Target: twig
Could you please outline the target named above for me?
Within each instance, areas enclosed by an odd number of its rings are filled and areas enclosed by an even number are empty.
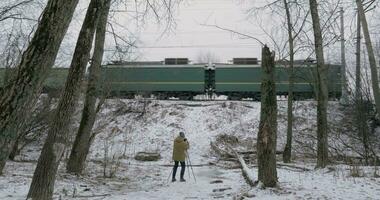
[[[234,30],[218,26],[219,25],[200,24],[203,26],[212,27],[213,27],[217,28],[221,30],[227,31],[232,33],[235,34],[246,37],[247,38],[252,39],[258,42],[263,46],[265,46],[265,44],[257,38],[250,35],[238,32]]]

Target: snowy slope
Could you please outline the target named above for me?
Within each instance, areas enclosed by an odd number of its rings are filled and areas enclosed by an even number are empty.
[[[96,159],[104,152],[103,144],[106,137],[116,128],[117,130],[112,139],[112,143],[116,146],[114,149],[119,151],[125,147],[128,154],[132,156],[139,151],[157,151],[162,154],[163,158],[160,162],[169,163],[171,160],[172,142],[180,131],[184,131],[190,142],[191,147],[189,152],[194,158],[194,164],[199,164],[207,162],[210,142],[214,140],[216,136],[223,134],[236,136],[240,142],[247,142],[247,148],[254,148],[256,136],[258,131],[260,112],[260,102],[199,102],[177,101],[150,101],[146,106],[146,112],[142,116],[138,113],[130,113],[118,115],[104,128],[103,133],[97,137],[92,149],[92,154],[91,158]],[[316,107],[315,102],[305,101],[296,103],[295,117],[295,126],[294,131],[295,139],[299,139],[307,143],[312,142],[308,136],[316,136]],[[278,149],[282,150],[285,144],[286,138],[286,116],[287,108],[286,101],[279,101],[278,110]],[[122,108],[126,110],[141,110],[144,103],[143,101],[139,102],[127,100],[120,101],[115,99],[114,102],[110,101],[102,114],[109,117],[113,110]],[[339,104],[331,101],[329,111],[330,124],[339,124],[343,114],[339,110]],[[104,117],[98,120],[98,124],[104,121]],[[298,144],[294,144],[296,150]],[[303,150],[299,153],[305,153]],[[119,154],[122,152],[113,152]]]
[[[350,197],[354,199],[376,199],[380,194],[380,188],[379,179],[373,178],[374,169],[362,167],[364,177],[354,178],[350,176],[350,168],[344,165],[336,166],[334,170],[314,170],[314,161],[301,156],[306,153],[311,155],[313,151],[301,147],[316,144],[311,138],[316,135],[316,107],[315,102],[305,101],[296,103],[295,116],[295,140],[302,141],[294,144],[294,149],[298,158],[296,164],[311,171],[299,171],[289,168],[279,167],[280,189],[264,190],[257,188],[250,190],[244,181],[238,169],[224,169],[220,167],[208,165],[210,161],[216,161],[210,154],[210,141],[214,141],[218,135],[225,134],[236,136],[246,149],[253,149],[255,145],[255,139],[258,130],[260,103],[256,102],[213,101],[207,102],[202,101],[192,102],[188,101],[120,100],[111,99],[106,102],[97,119],[95,130],[98,134],[92,147],[85,175],[81,177],[76,177],[65,173],[63,164],[56,182],[55,199],[70,199],[145,199],[149,200],[182,199],[233,199],[240,195],[250,196],[256,199],[346,199]],[[25,199],[41,143],[26,148],[17,159],[26,159],[32,162],[8,162],[4,176],[0,176],[0,199]],[[193,167],[197,182],[186,174],[187,183],[168,183],[168,178],[171,172],[171,167],[165,165],[171,164],[172,143],[179,131],[184,131],[190,142],[191,147],[189,151],[192,164],[203,166]],[[286,135],[286,101],[279,101],[278,110],[278,149],[282,150]],[[340,129],[334,127],[342,125],[343,114],[338,103],[332,101],[329,105],[329,124],[336,124],[332,127],[335,132],[330,137],[336,135]],[[133,156],[140,151],[151,151],[161,153],[162,159],[156,162],[146,162],[134,161]],[[117,167],[115,178],[103,178],[103,162],[106,151],[109,160],[113,160]],[[256,175],[256,168],[252,168],[252,174]]]

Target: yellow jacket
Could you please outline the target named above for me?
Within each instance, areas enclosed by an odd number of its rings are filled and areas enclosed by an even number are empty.
[[[173,160],[176,161],[185,161],[186,157],[186,151],[189,147],[189,145],[188,141],[184,141],[185,138],[179,136],[174,140],[173,151]]]

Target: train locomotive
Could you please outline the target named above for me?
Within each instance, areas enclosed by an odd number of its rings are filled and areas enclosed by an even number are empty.
[[[99,94],[116,97],[125,98],[133,98],[137,95],[159,99],[166,99],[175,98],[183,100],[192,100],[198,95],[207,95],[208,97],[225,96],[231,100],[260,100],[261,86],[261,67],[258,60],[254,58],[234,58],[232,64],[215,63],[197,64],[189,64],[188,58],[167,58],[163,62],[116,62],[102,66],[101,76],[98,85]],[[316,75],[316,63],[309,61],[296,62],[294,69],[294,88],[293,90],[295,99],[309,99],[315,97]],[[68,68],[53,68],[44,84],[44,92],[61,91],[64,85],[68,72]],[[289,87],[289,69],[286,63],[282,62],[277,62],[275,69],[276,93],[280,96],[287,96]],[[340,65],[328,65],[328,86],[330,99],[339,99],[341,95],[341,80]],[[0,85],[4,84],[4,68],[0,72]]]

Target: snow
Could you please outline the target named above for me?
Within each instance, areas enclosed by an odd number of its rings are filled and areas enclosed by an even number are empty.
[[[251,188],[245,183],[239,168],[225,168],[220,165],[209,165],[218,161],[210,152],[210,142],[215,140],[218,135],[226,134],[236,136],[243,145],[242,149],[254,149],[260,114],[260,103],[245,101],[189,101],[125,100],[109,99],[106,103],[99,114],[94,130],[99,132],[90,151],[87,167],[84,176],[78,177],[65,173],[64,161],[60,168],[55,187],[54,199],[101,199],[114,200],[131,199],[135,200],[198,199],[238,199],[242,196],[247,199],[380,199],[380,179],[374,178],[375,168],[360,166],[361,177],[351,177],[352,167],[345,165],[336,165],[324,170],[314,170],[315,163],[303,155],[313,154],[313,150],[302,148],[307,145],[315,146],[310,138],[316,133],[316,107],[315,102],[309,101],[297,102],[295,106],[295,125],[294,138],[302,142],[293,144],[297,161],[290,165],[309,169],[304,171],[297,168],[278,166],[279,187],[273,189]],[[41,141],[23,150],[21,155],[16,158],[17,162],[8,162],[3,176],[0,176],[0,199],[25,199],[31,180],[41,146]],[[187,168],[185,176],[188,182],[168,182],[171,171],[172,140],[178,135],[179,131],[184,131],[190,143],[189,153],[197,181],[190,176],[192,171]],[[278,140],[278,149],[283,149],[286,135],[286,101],[279,101]],[[341,127],[344,114],[337,102],[329,102],[329,122]],[[158,161],[152,162],[144,162],[133,160],[134,155],[140,151],[159,152],[163,158]],[[109,166],[114,167],[115,176],[111,178],[103,178],[103,162],[106,151],[108,156]],[[257,180],[257,168],[249,162],[246,167],[250,169],[250,175],[253,180]],[[334,141],[337,147],[342,145]],[[107,173],[113,170],[107,169]]]
[[[141,200],[150,199],[155,200],[168,199],[209,199],[213,197],[228,198],[232,198],[233,194],[240,190],[239,186],[244,184],[244,179],[235,177],[239,177],[239,170],[235,170],[230,172],[212,167],[203,167],[198,169],[194,169],[195,175],[197,178],[196,182],[192,178],[187,176],[187,183],[177,182],[166,185],[162,188],[152,191],[141,191],[128,193],[126,197],[132,199]],[[210,184],[210,180],[223,180],[223,183],[217,184]],[[226,192],[214,192],[212,191],[226,189]]]
[[[312,170],[308,172],[300,171],[297,172],[288,170],[280,169],[278,170],[279,184],[279,188],[275,189],[268,189],[264,190],[259,187],[251,190],[250,193],[255,195],[254,199],[323,199],[380,199],[380,179],[375,179],[368,174],[369,177],[363,177],[357,178],[349,176],[349,171],[346,166],[335,166],[334,171],[324,170]],[[252,171],[257,174],[257,169],[253,168]]]

